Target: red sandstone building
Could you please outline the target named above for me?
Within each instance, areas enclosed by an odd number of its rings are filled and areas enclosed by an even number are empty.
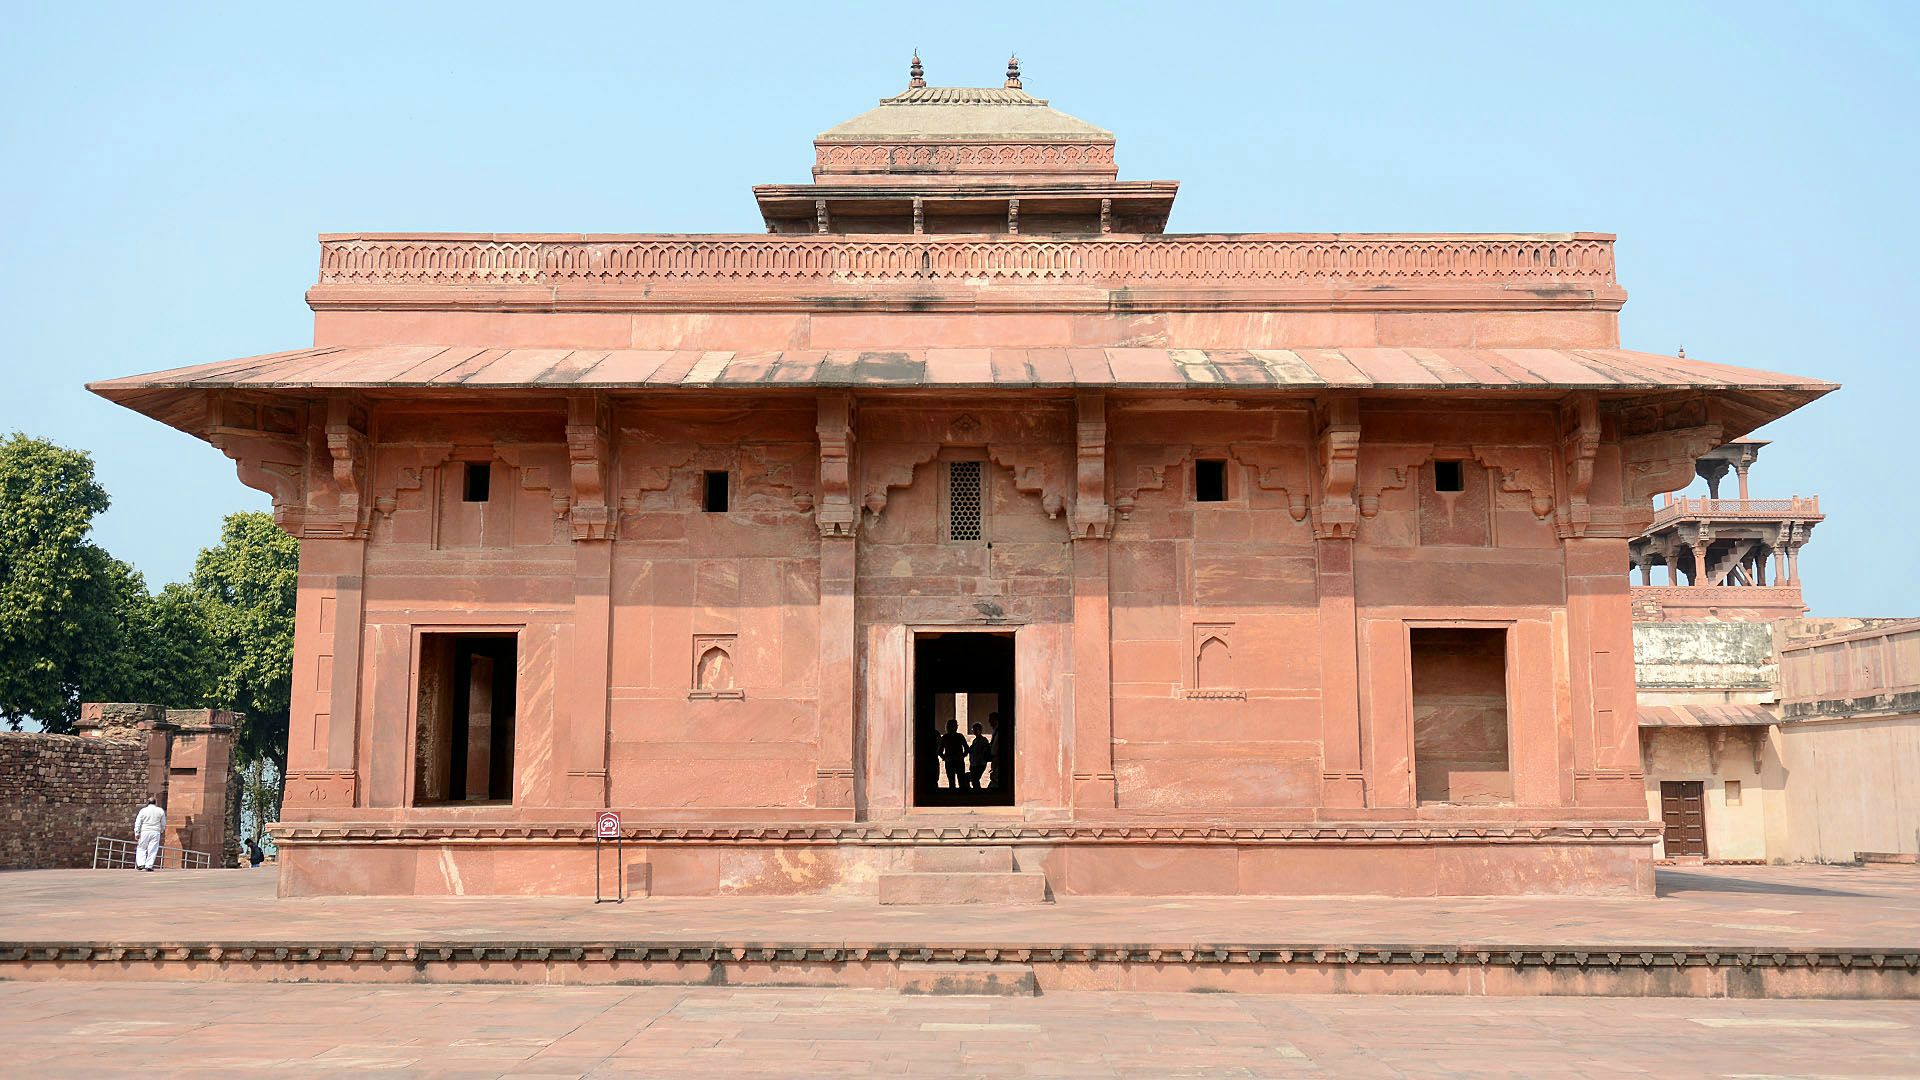
[[[619,808],[640,882],[660,894],[874,891],[900,899],[950,894],[938,870],[1010,868],[969,882],[986,893],[1649,893],[1653,842],[1637,735],[1627,547],[1705,454],[1832,389],[1809,379],[1619,349],[1612,236],[1163,234],[1176,184],[1117,180],[1113,136],[1007,84],[989,89],[925,87],[917,71],[907,90],[816,139],[813,184],[756,187],[768,235],[323,235],[312,348],[94,384],[97,392],[215,444],[303,543],[290,774],[279,841],[289,893],[591,892],[593,812]],[[939,755],[943,726],[998,715],[1000,746],[979,790],[949,786]]]

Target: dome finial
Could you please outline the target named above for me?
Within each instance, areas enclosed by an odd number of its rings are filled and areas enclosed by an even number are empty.
[[[927,85],[924,78],[924,70],[916,47],[913,52],[910,68],[910,74],[909,89],[923,88]]]
[[[1678,349],[1678,358],[1685,359],[1686,354],[1684,345],[1680,345]]]
[[[1011,89],[1022,89],[1022,84],[1018,57],[1017,54],[1010,56],[1007,67],[1007,74],[1004,86]]]

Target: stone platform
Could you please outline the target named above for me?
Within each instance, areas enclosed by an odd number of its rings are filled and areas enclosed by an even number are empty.
[[[1036,990],[1099,989],[1308,993],[1557,994],[1920,999],[1920,870],[1907,866],[1662,868],[1655,900],[1308,898],[1065,899],[1045,905],[881,906],[870,900],[769,897],[634,900],[620,906],[554,898],[380,898],[276,899],[273,871],[132,872],[34,871],[0,873],[0,978],[47,980],[215,980],[824,986],[902,989],[925,984],[925,964],[1003,966],[1022,983],[1030,966]]]

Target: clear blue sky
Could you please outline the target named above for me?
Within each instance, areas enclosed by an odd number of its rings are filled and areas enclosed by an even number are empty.
[[[1756,495],[1821,494],[1827,515],[1803,561],[1816,615],[1920,615],[1920,482],[1911,463],[1920,407],[1915,381],[1920,5],[1910,4],[908,4],[863,5],[445,4],[20,5],[0,42],[0,326],[0,430],[20,429],[92,451],[115,502],[97,535],[156,584],[183,576],[227,510],[265,506],[212,448],[84,393],[85,380],[299,347],[312,341],[303,291],[316,277],[317,232],[351,230],[758,231],[750,184],[806,179],[812,135],[900,89],[915,45],[935,85],[994,85],[1017,48],[1032,92],[1117,133],[1123,177],[1182,181],[1171,231],[1616,231],[1625,346],[1831,378],[1846,388],[1761,433],[1774,440],[1754,474]]]

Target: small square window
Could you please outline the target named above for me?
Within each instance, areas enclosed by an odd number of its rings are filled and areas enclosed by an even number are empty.
[[[1462,461],[1452,461],[1434,461],[1433,466],[1434,485],[1437,492],[1464,492],[1464,470]]]
[[[1743,796],[1741,780],[1727,780],[1723,782],[1724,788],[1724,797],[1726,805],[1741,805]]]
[[[729,474],[723,470],[709,470],[704,473],[703,482],[703,511],[710,513],[726,513],[729,509]]]
[[[468,462],[464,464],[463,483],[463,502],[487,502],[490,498],[490,488],[491,468],[489,463],[479,462]]]
[[[1202,459],[1195,462],[1195,500],[1201,502],[1222,502],[1228,500],[1226,460]]]

